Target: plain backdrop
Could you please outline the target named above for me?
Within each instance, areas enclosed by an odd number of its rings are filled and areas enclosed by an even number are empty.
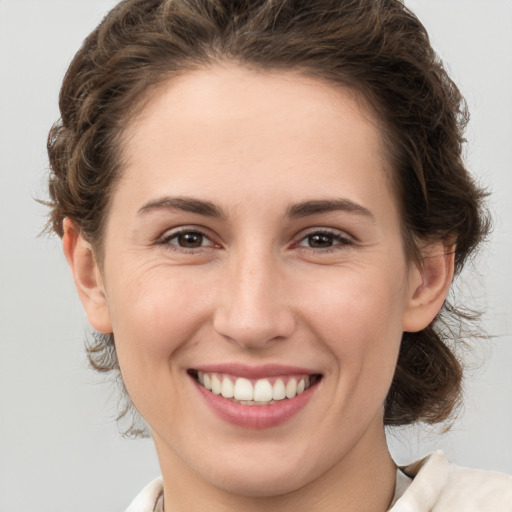
[[[151,440],[133,441],[120,438],[113,418],[117,405],[113,387],[102,383],[87,366],[82,345],[87,325],[57,238],[38,237],[45,223],[45,209],[33,199],[46,197],[47,162],[45,145],[48,129],[58,117],[57,100],[59,85],[68,63],[86,35],[115,2],[111,0],[0,0],[0,512],[122,511],[142,486],[159,473]],[[466,383],[465,409],[449,434],[444,435],[416,428],[394,431],[389,436],[393,454],[399,463],[408,462],[438,447],[462,464],[512,473],[512,338],[511,333],[512,299],[510,267],[512,263],[512,0],[411,0],[406,2],[419,16],[429,30],[434,45],[467,98],[473,116],[468,132],[467,162],[470,168],[493,193],[490,203],[496,221],[493,239],[474,267],[464,274],[462,284],[469,302],[488,308],[483,325],[495,337],[476,346],[470,358],[473,370]]]

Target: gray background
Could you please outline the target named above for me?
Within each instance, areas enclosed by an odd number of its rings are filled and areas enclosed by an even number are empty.
[[[115,2],[111,0],[0,0],[0,403],[0,511],[18,512],[103,511],[122,510],[145,483],[159,473],[152,442],[122,440],[112,419],[115,412],[115,388],[101,382],[87,367],[82,349],[86,325],[58,239],[37,237],[45,222],[45,209],[33,200],[45,196],[46,167],[45,138],[51,123],[58,117],[57,104],[58,87],[68,63],[84,37]],[[512,0],[411,0],[405,2],[415,10],[429,30],[435,46],[447,64],[466,97],[472,111],[467,158],[469,166],[493,192],[491,203],[496,225],[491,245],[463,277],[462,287],[473,302],[489,309],[484,321],[486,329],[496,335],[491,341],[478,344],[469,359],[473,370],[466,384],[466,400],[463,414],[450,433],[441,437],[435,430],[407,429],[390,433],[390,443],[397,462],[404,463],[439,446],[461,464],[512,472],[512,338],[511,334],[512,300],[510,267],[512,260],[512,30]]]

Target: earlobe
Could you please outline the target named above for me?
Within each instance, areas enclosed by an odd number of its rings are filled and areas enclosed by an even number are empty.
[[[446,246],[440,242],[434,244],[430,244],[422,250],[422,260],[420,264],[414,265],[410,272],[409,279],[409,296],[403,320],[403,331],[410,332],[417,332],[428,326],[434,319],[441,309],[448,293],[454,274],[454,258],[455,246]]]
[[[64,253],[72,272],[76,287],[90,324],[96,330],[103,333],[112,333],[112,328],[102,278],[96,260],[93,249],[70,219],[66,218],[63,223],[63,228],[64,234],[62,240]]]

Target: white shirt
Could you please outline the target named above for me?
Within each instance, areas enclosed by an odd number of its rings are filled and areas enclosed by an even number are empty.
[[[448,461],[442,452],[435,452],[429,456],[402,469],[398,469],[394,499],[388,512],[512,512],[512,477],[501,473],[464,468]],[[163,480],[159,478],[147,485],[129,506],[126,512],[163,512]]]
[[[403,469],[406,474],[412,478],[410,485],[389,512],[512,512],[512,477],[501,473],[485,471],[461,467],[448,461],[442,452],[437,452]]]

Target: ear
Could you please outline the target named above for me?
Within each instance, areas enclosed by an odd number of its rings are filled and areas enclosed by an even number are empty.
[[[409,296],[403,319],[403,331],[412,332],[420,331],[429,325],[441,309],[448,293],[454,274],[454,259],[455,245],[447,246],[440,242],[426,245],[421,251],[422,259],[420,263],[412,265],[409,275]]]
[[[103,333],[112,333],[112,328],[105,293],[103,282],[93,249],[75,226],[70,219],[66,218],[63,223],[63,251],[73,274],[75,285],[84,308],[89,322],[94,329]]]

